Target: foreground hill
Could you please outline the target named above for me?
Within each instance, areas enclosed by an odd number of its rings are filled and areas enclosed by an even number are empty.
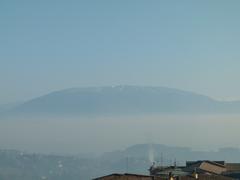
[[[206,96],[190,92],[164,87],[153,87],[131,86],[115,86],[113,87],[100,87],[78,88],[67,89],[51,93],[28,101],[8,111],[8,114],[12,114],[55,115],[124,115],[131,114],[166,113],[237,113],[240,109],[240,102],[220,102]]]

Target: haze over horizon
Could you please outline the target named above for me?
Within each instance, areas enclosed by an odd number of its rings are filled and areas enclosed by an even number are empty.
[[[124,85],[165,86],[200,93],[216,99],[225,100],[240,100],[240,84],[238,83],[240,62],[240,53],[238,49],[240,41],[239,36],[240,26],[239,19],[240,15],[239,8],[240,2],[236,0],[229,2],[223,0],[207,1],[195,1],[185,0],[180,2],[176,1],[154,1],[148,2],[140,0],[114,2],[107,0],[93,2],[87,1],[64,0],[52,1],[34,1],[30,0],[18,1],[1,0],[0,5],[0,31],[1,37],[0,46],[1,50],[0,57],[0,84],[1,88],[0,95],[0,104],[23,101],[46,94],[52,91],[74,87]]]
[[[134,91],[128,91],[124,94],[117,93],[87,94],[53,94],[40,98],[21,107],[19,111],[24,109],[28,113],[34,110],[41,113],[47,111],[56,113],[62,118],[40,117],[36,115],[32,118],[21,118],[17,116],[12,119],[0,119],[0,148],[26,149],[34,151],[49,152],[53,151],[70,152],[107,151],[139,143],[146,143],[152,140],[156,143],[181,146],[189,146],[198,149],[213,149],[230,146],[239,147],[239,114],[220,114],[225,108],[227,112],[239,113],[240,102],[217,102],[207,97],[219,100],[240,100],[240,85],[239,81],[240,73],[240,50],[240,20],[240,0],[211,0],[191,1],[193,0],[169,1],[123,0],[119,1],[103,0],[99,1],[71,0],[21,0],[1,0],[0,5],[0,88],[0,105],[4,104],[27,101],[57,91],[74,87],[95,87],[125,85],[131,85],[165,87],[174,88],[208,96],[204,98],[186,93],[164,93],[151,94],[150,91],[138,94]],[[93,118],[87,118],[80,116],[70,118],[61,117],[62,112],[84,112],[84,108],[90,114],[102,108],[102,112],[116,111],[122,112],[135,111],[134,117],[123,117],[116,115],[110,118],[97,116]],[[199,114],[185,115],[179,114],[175,116],[169,112],[189,112],[190,108]],[[165,107],[170,116],[161,115],[153,116],[152,112],[163,112]],[[10,107],[1,106],[0,112],[3,112]],[[151,115],[138,115],[145,110]],[[210,110],[216,114],[206,114]],[[148,136],[152,136],[151,140],[146,140]]]
[[[34,180],[38,179],[61,180],[86,180],[113,173],[150,174],[157,169],[165,171],[168,178],[177,178],[183,175],[187,178],[202,178],[202,172],[209,179],[224,179],[228,176],[240,178],[240,85],[239,81],[240,73],[240,0],[234,0],[194,0],[117,0],[0,0],[0,180]],[[155,167],[159,165],[168,166],[176,165],[181,167],[186,161],[201,160],[224,161],[231,164],[218,165],[210,162],[196,163],[200,166],[174,168],[170,175],[170,169]],[[209,169],[201,169],[202,166],[209,166]],[[214,176],[207,176],[212,172]],[[155,175],[148,178],[155,179]]]

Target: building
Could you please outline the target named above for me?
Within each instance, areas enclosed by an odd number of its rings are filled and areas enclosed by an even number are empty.
[[[227,171],[227,169],[225,165],[224,161],[211,161],[206,160],[202,161],[188,161],[186,162],[186,166],[183,170],[190,173],[194,171],[199,174],[211,174],[220,175]]]
[[[240,180],[240,163],[225,163],[225,161],[216,161],[203,160],[199,161],[188,161],[186,162],[186,166],[176,166],[176,164],[173,166],[169,166],[165,167],[161,166],[157,166],[154,164],[150,167],[149,172],[150,170],[150,175],[130,174],[127,173],[123,174],[118,174],[116,173],[100,177],[93,179],[94,180],[197,180],[195,179],[204,180],[234,180],[238,179]]]
[[[214,161],[204,160],[201,160],[197,161],[188,161],[186,162],[186,166],[170,166],[166,167],[158,166],[153,165],[149,170],[150,171],[150,175],[163,177],[164,179],[170,172],[173,177],[190,176],[198,174],[197,175],[215,175],[230,177],[237,179],[240,179],[240,163],[225,163],[225,161]]]
[[[93,179],[94,180],[196,180],[196,177],[194,176],[189,175],[181,176],[171,177],[167,178],[163,178],[159,176],[152,176],[136,174],[119,174],[115,173],[113,174],[112,174],[100,177]],[[206,175],[200,174],[197,179],[200,180],[235,180],[232,178],[220,175]]]
[[[223,175],[234,178],[235,179],[240,179],[240,163],[225,163],[225,164],[227,171],[223,173]]]
[[[189,175],[189,173],[185,171],[184,172],[185,165],[184,167],[170,166],[164,167],[158,166],[154,166],[154,165],[150,167],[149,172],[150,170],[150,175],[155,176],[159,176],[164,178],[168,178],[170,173],[171,174],[174,176],[184,176]]]

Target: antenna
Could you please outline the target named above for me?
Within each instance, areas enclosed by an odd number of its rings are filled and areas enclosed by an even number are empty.
[[[128,173],[128,155],[126,158],[126,173]]]

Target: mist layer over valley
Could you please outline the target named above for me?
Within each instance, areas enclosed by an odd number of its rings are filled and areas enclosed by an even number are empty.
[[[213,150],[219,147],[239,147],[238,139],[240,135],[239,132],[239,126],[240,124],[238,115],[230,116],[220,116],[214,115],[212,116],[161,116],[153,117],[149,116],[145,117],[104,118],[86,119],[63,119],[59,118],[55,119],[22,119],[7,121],[0,121],[0,136],[1,148],[25,150],[32,152],[43,152],[48,153],[52,152],[63,153],[75,153],[73,154],[88,152],[100,153],[124,148],[130,145],[141,143],[157,143],[171,145],[184,146],[191,147],[195,149],[200,149]]]

